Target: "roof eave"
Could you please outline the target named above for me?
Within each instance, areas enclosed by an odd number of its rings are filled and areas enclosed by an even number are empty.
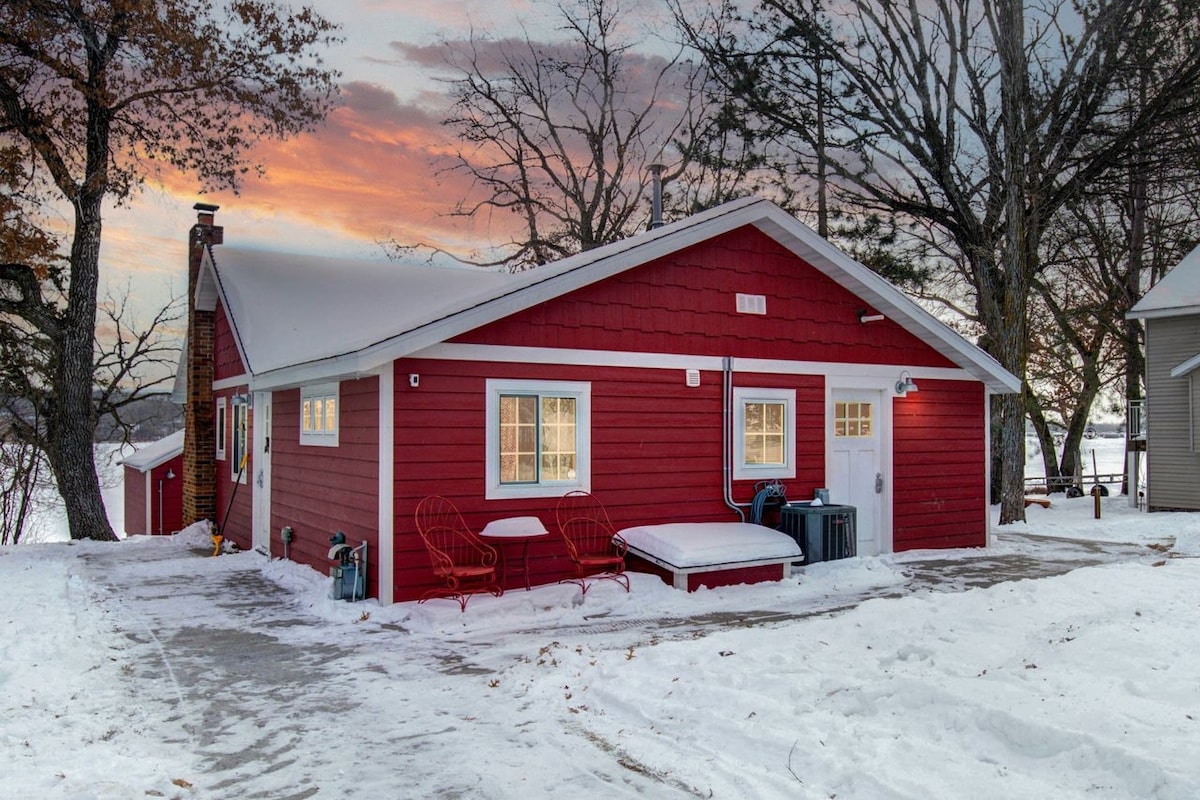
[[[255,376],[251,386],[262,389],[298,385],[305,381],[376,372],[387,363],[478,328],[529,307],[595,283],[745,225],[753,225],[833,279],[838,281],[998,394],[1019,392],[1021,381],[981,349],[961,337],[880,276],[849,257],[778,206],[766,200],[749,198],[730,203],[626,240],[572,256],[560,262],[531,270],[518,285],[501,295],[469,308],[425,323],[370,346],[348,353],[267,371]]]
[[[1126,319],[1141,320],[1200,315],[1200,305],[1192,305],[1167,308],[1155,308],[1139,310],[1136,304],[1126,315]]]

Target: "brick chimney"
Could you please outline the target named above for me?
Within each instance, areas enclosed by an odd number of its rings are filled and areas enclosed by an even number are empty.
[[[216,469],[215,412],[212,393],[214,374],[214,312],[197,310],[194,304],[200,268],[205,251],[223,242],[223,227],[213,225],[218,206],[198,202],[194,207],[197,212],[197,222],[190,230],[188,252],[188,313],[186,361],[187,399],[184,408],[183,497],[183,524],[188,525],[201,520],[217,521],[216,494]]]

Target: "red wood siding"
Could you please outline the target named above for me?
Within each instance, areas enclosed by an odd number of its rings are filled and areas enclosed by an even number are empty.
[[[985,424],[986,396],[981,384],[964,381],[937,381],[922,378],[919,391],[894,401],[894,522],[893,547],[895,551],[926,548],[974,547],[985,545],[987,532],[985,484],[986,467]]]
[[[617,528],[638,524],[738,518],[722,501],[722,397],[720,372],[702,372],[700,387],[686,388],[683,370],[568,367],[404,359],[396,364],[395,444],[396,448],[395,503],[396,600],[414,599],[434,584],[429,560],[416,531],[413,515],[419,499],[432,494],[445,495],[459,507],[467,524],[478,532],[491,519],[530,515],[539,516],[552,535],[530,545],[530,572],[534,583],[557,581],[572,570],[555,530],[555,498],[484,500],[486,434],[484,427],[486,379],[590,381],[592,492],[603,502]],[[737,375],[737,385],[796,388],[798,466],[796,478],[785,482],[800,497],[811,497],[813,489],[824,484],[824,382],[821,376]],[[738,502],[749,503],[753,492],[752,482],[738,481],[733,491]],[[408,387],[407,373],[420,373],[420,388]],[[515,588],[520,582],[514,575],[505,588]]]
[[[527,310],[459,337],[456,341],[475,343],[779,359],[841,363],[902,363],[914,366],[953,367],[952,363],[889,319],[865,324],[857,319],[864,302],[751,226],[746,227]],[[765,295],[767,315],[736,314],[736,293]]]
[[[273,392],[271,451],[272,490],[271,553],[280,554],[284,551],[280,532],[285,525],[294,528],[294,539],[290,546],[290,558],[325,573],[332,564],[328,558],[329,538],[340,529],[353,547],[368,541],[367,596],[379,597],[378,551],[378,462],[379,380],[375,377],[339,383],[339,443],[338,447],[300,446],[300,389]]]
[[[136,468],[125,465],[123,486],[124,498],[124,533],[129,536],[146,534],[146,520],[147,516],[146,501],[146,483],[149,477]]]
[[[183,458],[181,454],[150,470],[151,490],[151,515],[152,533],[169,535],[182,529],[182,493]],[[173,474],[173,478],[167,478],[168,470]],[[161,482],[161,502],[159,492]]]
[[[215,335],[214,348],[214,380],[221,380],[246,374],[246,370],[241,360],[231,328],[229,319],[223,306],[218,304],[214,318]]]
[[[687,591],[694,592],[702,588],[720,588],[718,587],[783,580],[783,564],[774,564],[749,567],[734,568],[689,574],[686,581]],[[675,574],[670,570],[631,553],[626,559],[626,571],[643,573],[655,575],[669,586],[675,586]]]

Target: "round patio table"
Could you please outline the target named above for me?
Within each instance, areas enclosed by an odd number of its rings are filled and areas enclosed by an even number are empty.
[[[528,554],[529,545],[531,541],[548,535],[548,531],[537,516],[522,516],[494,520],[488,523],[480,533],[481,537],[493,544],[500,553],[501,565],[501,585],[506,584],[509,567],[509,561],[504,544],[521,544],[519,561],[523,572],[526,590],[531,590]]]

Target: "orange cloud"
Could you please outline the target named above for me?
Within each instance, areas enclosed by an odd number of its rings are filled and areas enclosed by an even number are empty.
[[[506,241],[510,230],[476,230],[482,226],[445,215],[473,191],[469,177],[447,170],[448,132],[440,125],[440,110],[432,103],[420,106],[400,103],[393,92],[374,84],[356,81],[343,87],[343,104],[333,112],[319,130],[282,142],[263,142],[253,156],[267,167],[266,178],[248,180],[237,195],[226,191],[207,198],[235,214],[251,210],[284,216],[368,243],[391,237],[406,242],[432,242],[455,249],[485,247],[493,236]],[[195,197],[195,179],[174,173],[163,180],[167,190],[184,198]],[[232,231],[238,220],[222,214],[222,222]]]

